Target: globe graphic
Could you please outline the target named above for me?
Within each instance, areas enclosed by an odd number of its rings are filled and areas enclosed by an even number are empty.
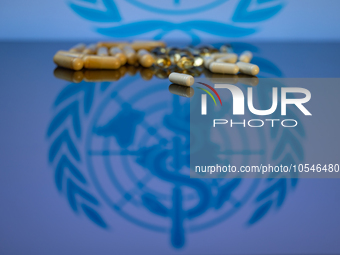
[[[135,77],[128,77],[122,81],[119,81],[101,102],[93,116],[86,139],[86,160],[89,174],[98,193],[108,206],[125,219],[144,228],[161,232],[170,233],[172,244],[176,247],[182,247],[185,241],[185,233],[202,230],[212,226],[234,215],[250,198],[259,184],[259,179],[197,179],[189,177],[189,153],[190,149],[189,128],[189,100],[169,93],[168,89],[169,83],[158,80],[149,81],[145,84]],[[233,142],[226,131],[223,138],[228,140],[230,145],[227,151],[232,151]],[[244,137],[242,146],[247,147],[247,135],[244,131],[240,131],[240,136]],[[241,155],[245,163],[249,155]],[[229,194],[223,196],[227,189]]]
[[[142,0],[124,0],[129,3],[134,5],[142,9],[153,12],[171,15],[182,15],[198,13],[204,11],[214,8],[228,1],[229,0],[211,0],[203,1],[181,0],[170,0],[164,1]]]

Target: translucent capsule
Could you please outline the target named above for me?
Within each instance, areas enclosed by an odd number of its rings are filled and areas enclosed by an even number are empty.
[[[238,62],[235,64],[239,67],[239,71],[242,73],[250,75],[256,75],[258,74],[260,70],[258,66],[253,64],[241,62]]]
[[[124,46],[123,51],[124,55],[125,54],[127,58],[127,63],[131,65],[133,65],[138,61],[138,57],[137,56],[136,51],[129,46],[127,45],[128,46]]]
[[[176,64],[180,58],[181,57],[181,53],[179,49],[177,48],[169,48],[168,51],[168,55],[172,64]]]
[[[117,69],[121,66],[120,61],[118,58],[110,56],[94,56],[88,55],[83,58],[84,62],[84,67],[90,69]]]
[[[108,48],[106,47],[100,47],[99,49],[98,47],[97,54],[99,56],[108,56],[109,55],[108,50]]]
[[[82,53],[84,54],[93,55],[93,54],[97,54],[97,45],[95,44],[91,44],[89,45],[84,49]]]
[[[231,52],[231,54],[227,53],[226,55],[217,59],[216,58],[216,62],[225,63],[231,63],[235,64],[236,63],[238,58],[236,54],[232,54]]]
[[[169,87],[169,91],[170,93],[184,97],[190,98],[191,97],[194,95],[194,89],[191,87],[183,86],[175,84],[171,84]]]
[[[84,80],[88,82],[106,82],[117,81],[121,78],[120,73],[118,70],[85,70],[84,73]]]
[[[140,50],[139,50],[137,55],[138,57],[139,62],[142,66],[147,68],[153,65],[155,61],[155,59],[153,57],[147,50],[142,49]]]
[[[53,59],[54,63],[58,65],[59,66],[75,70],[80,70],[82,69],[84,65],[84,61],[81,59],[82,55],[81,54],[77,54],[67,53],[67,51],[65,55],[62,51],[60,51],[56,53]]]
[[[119,59],[121,63],[121,65],[125,65],[127,61],[127,57],[126,56],[120,48],[116,47],[111,47],[113,48],[110,48],[109,52],[111,56],[115,56],[115,57],[119,58]]]
[[[209,70],[214,73],[231,74],[235,74],[239,72],[239,68],[237,65],[229,63],[224,63],[212,62],[209,67]]]
[[[83,43],[80,43],[72,47],[69,51],[72,52],[76,52],[80,53],[83,52],[83,51],[86,47],[87,46]]]
[[[194,63],[194,58],[189,56],[190,55],[184,54],[180,54],[180,57],[176,64],[177,64],[177,66],[183,69],[188,69],[192,67],[193,67]]]
[[[157,47],[153,49],[150,51],[150,52],[155,55],[157,56],[158,55],[163,55],[167,53],[167,49],[164,47]]]
[[[203,62],[203,57],[199,54],[192,54],[192,55],[194,59],[194,64],[192,64],[196,67],[202,66],[204,61]]]
[[[230,53],[233,52],[232,46],[229,44],[225,44],[220,47],[220,52],[226,53]]]
[[[211,54],[219,52],[218,50],[212,47],[208,46],[203,46],[199,48],[200,52],[200,55],[205,56],[210,56]]]
[[[194,77],[190,75],[178,73],[174,73],[174,72],[170,74],[169,77],[170,82],[181,85],[186,86],[192,86],[194,82]]]
[[[162,79],[167,79],[169,77],[170,71],[169,69],[163,68],[158,68],[154,71],[156,72],[154,73],[157,78]]]
[[[169,67],[171,64],[170,58],[167,55],[163,54],[164,55],[158,55],[154,58],[156,58],[155,63],[156,65],[160,67],[165,68]]]
[[[54,71],[54,76],[59,79],[65,80],[74,83],[80,83],[83,79],[84,76],[82,71],[76,71],[59,67],[57,67]]]
[[[241,62],[250,63],[251,59],[252,61],[253,55],[250,51],[245,51],[240,55],[239,60]]]

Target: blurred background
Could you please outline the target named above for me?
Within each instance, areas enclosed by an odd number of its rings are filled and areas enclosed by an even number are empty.
[[[313,78],[313,84],[308,79],[302,84],[312,92],[312,99],[307,107],[314,115],[308,118],[292,110],[293,117],[299,120],[299,128],[290,132],[281,127],[272,132],[266,129],[252,130],[240,128],[234,130],[236,135],[226,132],[227,158],[231,163],[237,156],[246,162],[250,158],[271,162],[339,164],[338,149],[339,144],[338,125],[340,60],[340,0],[84,0],[2,0],[0,7],[0,199],[0,254],[156,254],[339,254],[340,179],[190,179],[188,164],[190,137],[189,99],[169,92],[168,71],[151,69],[128,65],[116,70],[81,70],[76,72],[56,67],[52,60],[55,53],[61,49],[69,49],[77,43],[84,42],[149,39],[164,40],[170,45],[178,46],[211,44],[218,48],[225,43],[230,43],[236,54],[249,50],[255,54],[252,62],[260,67],[259,78]],[[258,101],[264,108],[270,105],[269,95],[272,89],[267,86],[254,86]],[[217,76],[201,68],[196,74],[209,82]],[[238,84],[245,93],[250,84]],[[333,77],[332,81],[314,79]],[[262,152],[252,156],[251,150]]]
[[[48,1],[40,0],[26,1],[22,0],[2,0],[0,14],[0,40],[28,40],[32,41],[43,40],[95,40],[107,38],[118,38],[122,40],[134,38],[153,38],[171,40],[181,39],[186,42],[192,40],[196,43],[200,39],[211,40],[236,38],[240,40],[275,41],[300,41],[304,40],[319,41],[332,41],[340,39],[340,18],[339,14],[340,4],[338,0],[215,0],[164,0],[160,1],[148,0],[55,0]]]

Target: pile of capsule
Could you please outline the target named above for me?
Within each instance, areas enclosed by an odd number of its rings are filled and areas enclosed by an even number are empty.
[[[240,56],[232,52],[232,48],[228,45],[223,45],[218,49],[209,46],[197,47],[186,47],[181,49],[174,47],[166,47],[165,43],[161,41],[135,41],[133,42],[100,42],[86,46],[85,44],[79,44],[66,51],[58,51],[55,55],[53,59],[58,66],[74,70],[89,69],[117,69],[126,64],[136,66],[140,65],[145,68],[148,68],[160,78],[167,78],[172,72],[188,74],[197,77],[201,75],[205,68],[209,70],[213,73],[224,74],[233,74],[242,73],[248,75],[257,75],[259,72],[259,66],[250,63],[252,57],[252,53],[248,51],[243,52]]]

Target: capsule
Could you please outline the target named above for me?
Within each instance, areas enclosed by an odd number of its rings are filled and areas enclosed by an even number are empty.
[[[127,57],[126,56],[120,48],[116,47],[111,47],[113,48],[110,48],[109,52],[111,56],[114,56],[120,59],[121,65],[125,65],[127,61]]]
[[[97,51],[97,55],[100,56],[108,56],[109,54],[108,55],[108,51],[107,47],[99,47]]]
[[[169,87],[169,91],[170,93],[184,97],[190,98],[191,97],[194,95],[194,89],[191,87],[183,86],[175,84],[171,84]]]
[[[216,59],[216,62],[225,63],[231,63],[235,64],[237,62],[238,56],[236,54],[230,53],[228,54],[227,54],[224,56],[220,58]]]
[[[136,53],[134,49],[131,48],[131,46],[127,45],[123,47],[123,53],[126,55],[127,59],[127,63],[131,65],[133,65],[137,62],[138,58]]]
[[[170,82],[181,85],[186,86],[192,86],[194,82],[194,77],[190,75],[178,73],[174,73],[174,72],[170,74],[169,77]]]
[[[54,76],[59,79],[65,80],[74,83],[80,83],[83,79],[84,76],[82,71],[76,71],[59,67],[57,67],[54,71]]]
[[[206,56],[205,58],[204,56],[204,67],[208,69],[209,69],[210,64],[213,62],[214,62],[214,58],[210,56]]]
[[[220,47],[220,52],[222,52],[229,53],[233,51],[232,46],[229,44],[225,44]]]
[[[236,74],[239,72],[239,68],[237,65],[229,63],[224,63],[212,62],[209,67],[209,70],[214,73],[231,74]]]
[[[239,60],[241,62],[250,63],[251,59],[252,61],[253,55],[250,51],[245,51],[240,55]]]
[[[180,58],[177,62],[177,66],[183,69],[188,69],[192,67],[193,67],[194,63],[194,58],[186,54],[180,54]]]
[[[148,68],[148,67],[152,66],[155,61],[153,57],[147,50],[143,49],[142,49],[140,50],[139,50],[137,55],[138,57],[139,63],[144,67]]]
[[[132,48],[136,51],[138,51],[142,49],[148,50],[149,51],[157,47],[166,47],[166,46],[165,42],[161,41],[134,41],[134,42],[130,44],[131,48]]]
[[[119,70],[85,70],[84,73],[84,80],[87,82],[106,82],[117,81],[119,80],[121,76]]]
[[[171,64],[170,58],[166,55],[165,54],[161,55],[157,55],[156,57],[155,64],[160,67],[165,68],[169,67]]]
[[[84,65],[84,61],[79,57],[75,55],[72,56],[72,54],[63,54],[59,52],[56,53],[53,59],[54,63],[58,65],[59,66],[75,70],[80,70],[82,69]]]
[[[84,62],[84,67],[88,69],[117,69],[121,66],[120,61],[118,58],[110,56],[94,56],[88,55],[83,58]]]
[[[119,47],[121,48],[129,44],[128,42],[124,41],[119,41],[121,42],[117,41],[119,42],[98,42],[97,45],[98,49],[100,47],[105,47],[110,48],[115,47]]]
[[[84,49],[82,53],[84,54],[93,55],[93,54],[97,54],[97,45],[95,44],[91,44],[89,45]]]
[[[254,75],[253,76],[258,74],[260,70],[258,66],[253,64],[241,62],[237,62],[236,64],[239,68],[239,71],[242,73],[250,75]]]
[[[192,55],[194,59],[194,61],[193,66],[197,67],[202,66],[204,61],[200,54],[192,54]]]
[[[83,51],[86,47],[87,46],[83,43],[80,43],[72,47],[69,51],[72,52],[79,52],[79,53],[83,52]]]

